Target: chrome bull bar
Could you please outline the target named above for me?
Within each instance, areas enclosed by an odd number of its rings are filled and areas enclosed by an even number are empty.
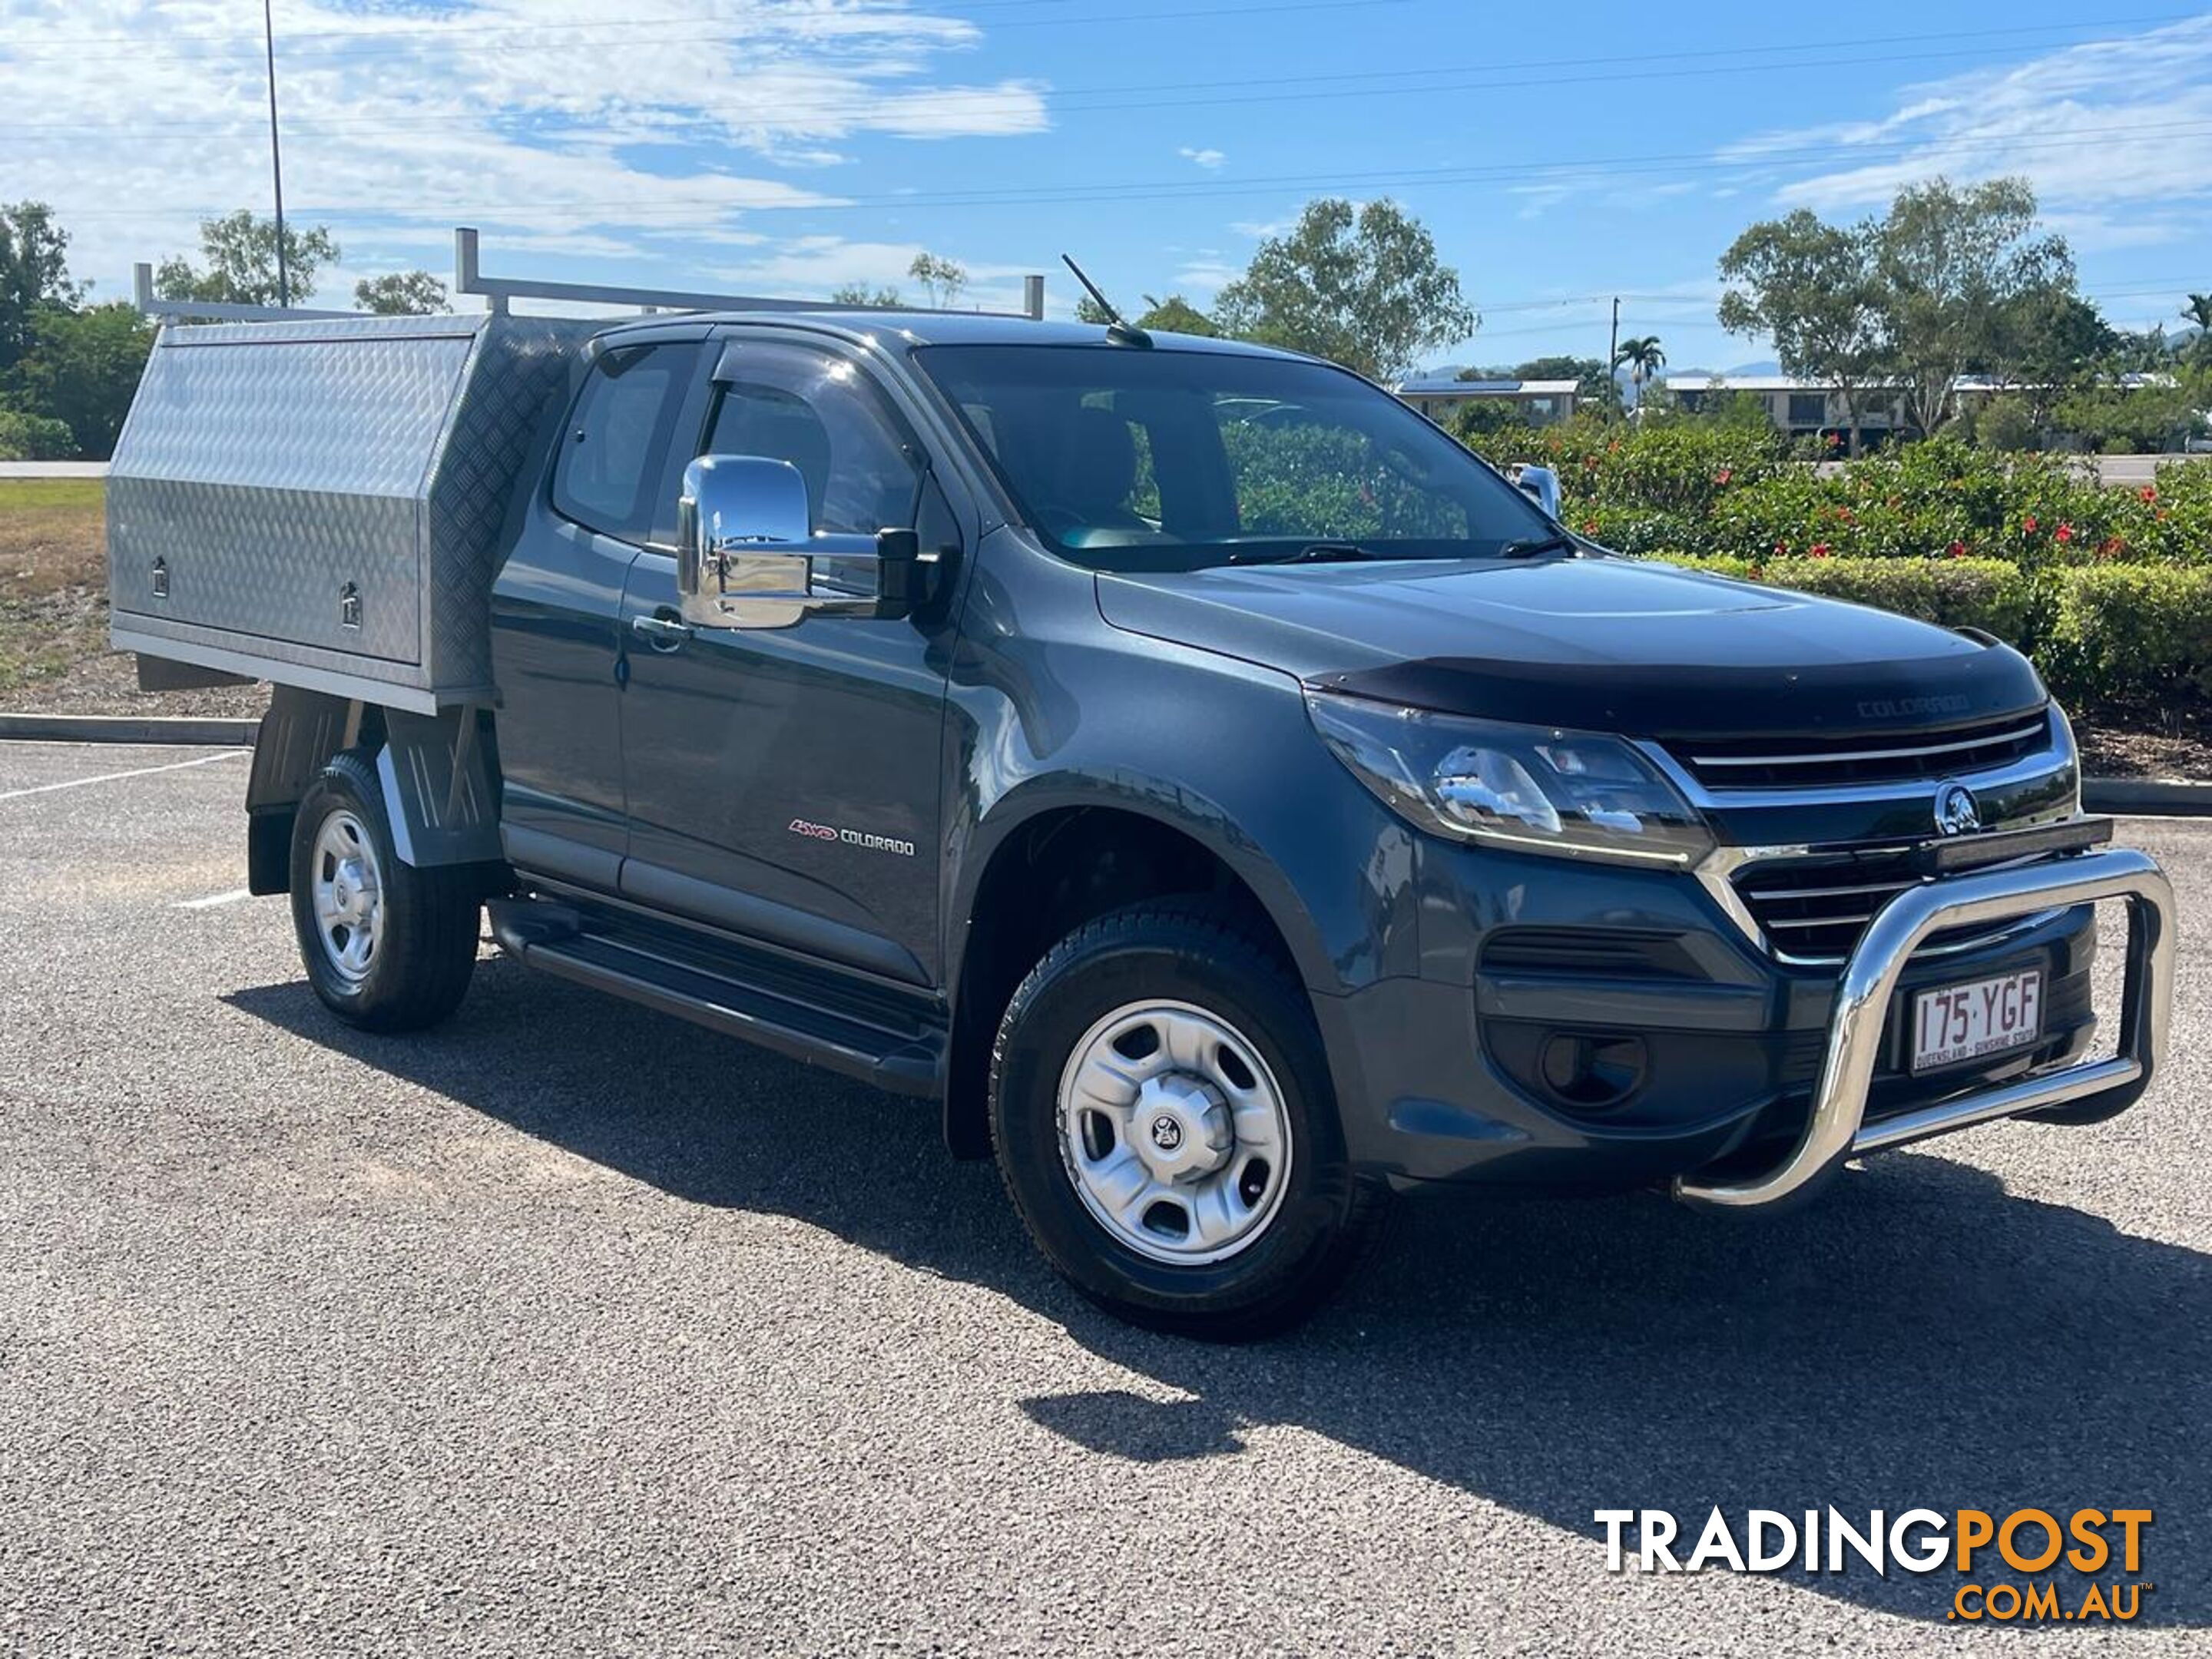
[[[1674,1195],[1693,1206],[1746,1208],[1778,1204],[1817,1182],[1850,1157],[2001,1119],[2063,1105],[2094,1110],[2100,1097],[2116,1113],[2140,1096],[2163,1059],[2170,1017],[2175,950],[2172,885],[2154,860],[2133,849],[2107,849],[2026,866],[1945,878],[1898,894],[1874,917],[1841,973],[1821,1071],[1805,1128],[1792,1152],[1773,1170],[1754,1178],[1725,1182],[1677,1177]],[[2118,1052],[2112,1059],[2045,1066],[2017,1079],[1904,1113],[1869,1127],[1863,1121],[1871,1079],[1898,982],[1915,950],[1933,933],[2106,899],[2127,901],[2129,928]]]

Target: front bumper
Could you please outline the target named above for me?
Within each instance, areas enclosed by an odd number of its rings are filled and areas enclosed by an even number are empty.
[[[2172,895],[2153,860],[2133,851],[2067,852],[1999,869],[1944,876],[1901,893],[1868,928],[1840,968],[1805,968],[1768,956],[1697,880],[1652,872],[1565,866],[1555,860],[1428,847],[1419,872],[1421,971],[1315,1000],[1333,1064],[1348,1153],[1360,1169],[1402,1187],[1447,1181],[1599,1191],[1662,1182],[1690,1201],[1730,1208],[1778,1203],[1806,1189],[1847,1157],[1999,1117],[2030,1114],[2075,1121],[2110,1115],[2141,1095],[2161,1055],[2172,989]],[[2047,1000],[2044,1039],[2036,1046],[1929,1075],[1909,1072],[1902,1008],[1917,991],[2027,968],[2043,971]],[[1639,1039],[1650,1065],[1634,1095],[1616,1107],[1584,1110],[1546,1092],[1530,1060],[1559,1031],[1610,1033]],[[2125,900],[2130,911],[2118,1060],[2085,1064],[2097,1023],[2091,996],[2097,898]],[[1652,943],[1661,959],[1641,966],[1609,958],[1501,964],[1501,943]],[[1960,927],[1978,930],[1964,947],[1928,936]]]
[[[2170,1012],[2174,950],[2172,887],[2154,860],[2130,848],[2057,857],[2044,864],[1954,877],[1899,894],[1875,917],[1841,973],[1822,1066],[1804,1129],[1787,1157],[1762,1173],[1731,1181],[1677,1176],[1674,1194],[1686,1203],[1717,1208],[1759,1207],[1785,1202],[1813,1188],[1850,1156],[1902,1145],[1997,1119],[2063,1108],[2075,1121],[2093,1121],[2120,1112],[2140,1097],[2163,1058]],[[1973,1088],[1871,1124],[1864,1121],[1873,1073],[1898,987],[1914,951],[1929,935],[1946,928],[1984,925],[2051,908],[2124,899],[2129,920],[2118,1053],[2103,1060],[2063,1060],[1994,1085]]]

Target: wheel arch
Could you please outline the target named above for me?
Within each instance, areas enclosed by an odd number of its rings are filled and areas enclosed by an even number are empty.
[[[947,1144],[958,1157],[990,1155],[985,1096],[992,1036],[1017,985],[1056,941],[1097,916],[1144,899],[1205,896],[1242,915],[1304,983],[1326,960],[1320,933],[1288,879],[1216,805],[1188,791],[1176,791],[1172,813],[1146,797],[1103,784],[1039,779],[1008,795],[971,842],[951,912],[956,924],[947,942],[948,982],[953,997],[943,1128]]]
[[[497,866],[502,858],[497,821],[499,781],[495,734],[490,710],[470,704],[426,716],[280,684],[258,731],[247,793],[249,890],[258,896],[283,893],[289,880],[289,845],[295,811],[308,787],[335,756],[359,747],[374,753],[398,857],[410,866]]]

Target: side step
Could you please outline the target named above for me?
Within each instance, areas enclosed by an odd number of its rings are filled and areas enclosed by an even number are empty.
[[[503,951],[528,967],[596,988],[895,1092],[933,1097],[942,1092],[948,1041],[943,1021],[927,998],[905,996],[714,936],[641,927],[623,918],[543,899],[500,898],[488,903],[492,934]]]

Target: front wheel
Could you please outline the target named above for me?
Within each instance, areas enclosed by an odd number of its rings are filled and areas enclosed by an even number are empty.
[[[1302,988],[1269,948],[1233,918],[1198,905],[1161,904],[1124,910],[1089,923],[1052,950],[1018,988],[1002,1020],[994,1057],[989,1113],[1001,1176],[1033,1238],[1060,1273],[1086,1297],[1133,1322],[1197,1336],[1231,1340],[1267,1334],[1304,1318],[1362,1259],[1380,1224],[1382,1194],[1353,1177],[1343,1152],[1324,1052]]]
[[[328,1009],[351,1024],[379,1032],[428,1027],[451,1015],[466,991],[477,957],[480,908],[472,870],[465,866],[418,868],[402,863],[393,848],[380,781],[370,751],[355,749],[335,756],[307,793],[297,810],[291,859],[291,902],[303,963],[314,992]]]

